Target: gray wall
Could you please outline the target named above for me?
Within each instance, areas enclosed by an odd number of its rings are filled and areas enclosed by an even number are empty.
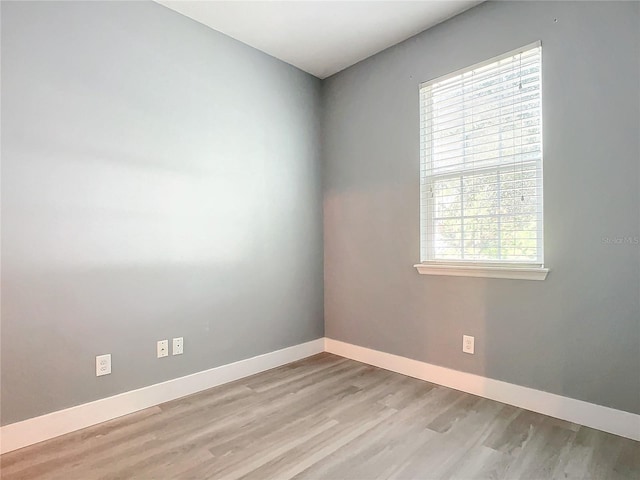
[[[640,236],[640,4],[492,3],[482,5],[326,80],[323,89],[317,79],[153,3],[15,3],[2,1],[2,353],[2,425],[317,338],[323,335],[322,223],[319,151],[324,150],[326,330],[329,337],[453,368],[640,413],[640,246],[604,242],[603,238]],[[419,258],[417,84],[539,39],[543,41],[546,259],[552,271],[545,282],[419,276],[412,266]],[[176,336],[185,337],[185,355],[156,360],[155,341]],[[113,375],[95,378],[94,355],[109,352],[113,354]],[[461,334],[476,335],[476,355],[461,354]],[[323,144],[319,135],[321,103],[325,102]]]
[[[640,237],[640,5],[636,3],[501,2],[484,4],[327,79],[324,84],[325,321],[327,337],[640,414],[640,244],[607,244],[602,238]],[[545,254],[551,273],[545,282],[420,276],[412,266],[419,261],[419,135],[418,84],[538,40],[543,43],[543,95],[545,202]],[[475,356],[461,353],[462,333],[476,336]]]
[[[322,216],[319,146],[320,81],[296,69],[152,2],[83,3],[79,2],[12,3],[2,1],[2,420],[5,424],[318,338],[323,335]],[[186,354],[157,360],[155,341],[183,335]],[[94,356],[108,352],[113,354],[113,374],[95,378]]]

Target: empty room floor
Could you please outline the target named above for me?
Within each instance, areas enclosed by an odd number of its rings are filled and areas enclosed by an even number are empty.
[[[640,478],[640,442],[634,441],[422,381],[325,353],[10,453],[1,456],[1,479],[233,479],[237,478],[258,479],[481,479],[546,479],[550,478],[633,479]]]

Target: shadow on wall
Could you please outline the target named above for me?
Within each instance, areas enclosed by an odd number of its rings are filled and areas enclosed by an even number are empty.
[[[330,338],[442,366],[631,412],[638,412],[638,377],[630,374],[640,357],[637,276],[637,244],[601,245],[602,239],[584,238],[582,249],[597,251],[604,258],[599,276],[595,277],[593,263],[576,257],[579,252],[561,251],[559,245],[548,242],[550,274],[545,281],[534,281],[419,275],[413,266],[419,259],[419,208],[417,188],[378,184],[364,188],[327,191],[325,199],[325,304],[326,334]],[[475,336],[475,355],[462,353],[462,335]]]
[[[109,267],[40,270],[36,272],[3,274],[2,337],[2,420],[5,424],[240,360],[323,336],[316,323],[322,308],[316,301],[317,287],[304,281],[305,270],[296,275],[291,268],[286,276],[276,274],[272,265],[258,271],[236,265],[183,265]],[[157,340],[185,337],[185,355],[157,360],[155,350]],[[113,360],[113,375],[95,378],[94,356],[111,352]],[[47,368],[32,360],[34,352],[47,352]]]
[[[328,192],[325,197],[325,319],[327,336],[342,341],[446,367],[486,375],[486,338],[491,283],[488,279],[420,275],[412,265],[419,262],[419,205],[415,185],[409,187],[378,185],[368,190]],[[462,338],[465,334],[475,336],[475,355],[462,353]]]

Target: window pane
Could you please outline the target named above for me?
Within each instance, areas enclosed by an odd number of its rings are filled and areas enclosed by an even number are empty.
[[[499,221],[497,217],[473,217],[464,219],[464,259],[471,260],[491,260],[499,257],[500,242]]]
[[[436,180],[434,183],[434,189],[433,196],[435,203],[435,218],[461,217],[462,195],[462,186],[459,178],[455,177],[452,179]]]
[[[490,215],[494,215],[498,214],[499,206],[499,193],[498,176],[497,171],[493,173],[463,176],[463,194],[464,216]]]
[[[462,249],[461,232],[461,218],[445,218],[435,220],[435,247],[438,259],[449,260],[454,260],[460,258]]]

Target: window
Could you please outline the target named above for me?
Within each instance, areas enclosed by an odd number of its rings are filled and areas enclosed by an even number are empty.
[[[543,268],[543,206],[541,80],[541,45],[537,43],[491,60],[420,85],[421,135],[421,264],[416,266],[421,273],[543,279],[548,271]]]

